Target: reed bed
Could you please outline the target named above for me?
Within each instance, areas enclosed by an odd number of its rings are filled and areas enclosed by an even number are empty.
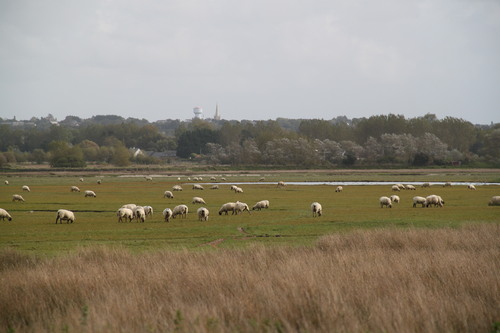
[[[456,229],[394,229],[364,230],[323,236],[312,247],[265,246],[257,244],[244,249],[213,249],[205,251],[168,251],[134,254],[123,248],[98,246],[80,249],[73,254],[54,257],[37,257],[6,249],[0,251],[0,326],[4,331],[17,332],[244,332],[489,332],[500,326],[500,224],[472,224]]]

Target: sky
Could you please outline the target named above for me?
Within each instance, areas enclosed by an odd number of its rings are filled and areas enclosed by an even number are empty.
[[[87,118],[97,115],[116,115],[150,120],[193,118],[193,107],[201,107],[206,118],[213,118],[217,104],[223,120],[264,120],[280,118],[330,119],[340,116],[355,118],[394,114],[411,118],[434,114],[440,119],[450,116],[479,124],[500,123],[500,0],[247,0],[84,0],[0,0],[0,118],[15,118],[19,120],[44,117],[50,113],[60,121],[69,115]]]

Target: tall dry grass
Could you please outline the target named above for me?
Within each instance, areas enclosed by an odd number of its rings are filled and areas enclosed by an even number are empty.
[[[258,246],[243,250],[218,250],[202,252],[168,252],[132,254],[122,249],[100,247],[83,249],[73,255],[50,258],[37,258],[7,250],[0,252],[0,325],[4,331],[27,332],[53,331],[90,332],[312,332],[490,332],[494,323],[500,321],[500,226],[496,224],[468,226],[460,229],[363,231],[322,237],[314,248],[270,248]]]

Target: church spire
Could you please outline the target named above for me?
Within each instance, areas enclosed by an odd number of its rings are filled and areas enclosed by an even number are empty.
[[[216,108],[214,118],[216,120],[220,120],[221,118],[220,114],[219,113],[218,107],[218,103],[216,103]]]

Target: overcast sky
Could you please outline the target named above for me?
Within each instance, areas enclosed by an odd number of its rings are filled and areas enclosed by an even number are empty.
[[[83,118],[110,114],[154,120],[192,118],[194,106],[202,107],[205,117],[213,117],[217,102],[223,119],[267,120],[280,117],[330,119],[343,115],[354,118],[393,113],[411,118],[433,113],[440,119],[451,116],[482,124],[500,121],[500,1],[496,0],[324,0],[320,1],[292,0],[115,0],[0,0],[0,117],[23,119],[53,115],[61,121],[69,114]]]

